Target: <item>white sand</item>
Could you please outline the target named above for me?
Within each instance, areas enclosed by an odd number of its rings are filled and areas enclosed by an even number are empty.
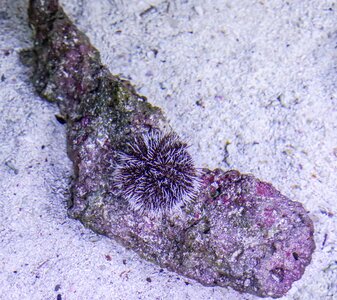
[[[163,108],[174,129],[191,143],[191,150],[198,166],[213,168],[236,169],[254,174],[261,179],[271,182],[287,196],[304,204],[314,221],[317,249],[302,279],[296,283],[284,299],[337,299],[337,206],[336,202],[337,162],[337,123],[336,54],[337,6],[335,1],[305,0],[284,1],[278,0],[243,1],[200,0],[160,1],[114,0],[63,0],[65,9],[100,51],[104,62],[112,72],[130,79],[139,91],[154,104]],[[144,261],[131,251],[126,250],[115,242],[84,229],[80,223],[67,217],[66,210],[72,167],[66,154],[65,127],[56,121],[57,107],[39,99],[28,80],[27,69],[18,61],[18,52],[32,43],[26,15],[27,1],[0,0],[0,280],[0,299],[225,299],[258,299],[253,296],[239,294],[230,289],[206,287],[176,274],[161,270],[157,266]]]

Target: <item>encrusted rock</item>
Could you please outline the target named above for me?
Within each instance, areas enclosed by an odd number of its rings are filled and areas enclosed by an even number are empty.
[[[96,232],[115,239],[138,253],[142,257],[170,270],[194,279],[205,285],[231,287],[238,291],[261,296],[282,297],[291,287],[292,283],[300,278],[309,262],[315,247],[313,239],[313,224],[301,203],[290,201],[268,183],[262,182],[250,175],[242,175],[238,171],[206,170],[196,172],[184,142],[180,142],[163,116],[162,111],[148,103],[144,97],[138,95],[130,84],[113,75],[102,65],[98,51],[91,45],[87,37],[75,27],[59,6],[57,0],[30,0],[29,19],[34,31],[35,41],[33,49],[23,52],[22,57],[33,69],[32,81],[41,96],[58,104],[62,118],[67,122],[69,155],[73,162],[75,176],[68,214]],[[151,132],[160,132],[159,136],[175,136],[170,149],[165,143],[160,146],[151,144],[161,142],[162,138],[153,141],[149,138],[142,144],[135,144],[140,137],[144,137]],[[169,208],[177,205],[177,209],[164,209],[167,201]],[[136,205],[132,205],[132,201],[143,204],[141,209]],[[141,187],[137,186],[136,180],[140,180]],[[130,175],[134,169],[137,176]]]

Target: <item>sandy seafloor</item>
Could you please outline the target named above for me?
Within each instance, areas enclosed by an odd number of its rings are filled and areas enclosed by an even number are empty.
[[[287,196],[304,204],[314,222],[316,249],[312,261],[301,280],[295,283],[284,299],[337,299],[337,186],[337,72],[337,5],[335,1],[315,0],[258,0],[212,0],[149,1],[127,0],[63,0],[65,10],[101,52],[102,59],[112,72],[130,80],[139,92],[148,97],[149,101],[163,109],[173,128],[191,144],[190,151],[199,167],[234,169],[255,174],[260,179],[271,182]],[[56,120],[57,107],[40,99],[29,82],[27,69],[19,63],[18,52],[32,44],[31,35],[26,16],[27,0],[0,0],[0,280],[0,299],[191,299],[259,299],[255,296],[240,294],[227,288],[207,287],[140,259],[136,254],[113,241],[87,230],[78,222],[67,217],[66,208],[73,167],[66,154],[65,127]]]

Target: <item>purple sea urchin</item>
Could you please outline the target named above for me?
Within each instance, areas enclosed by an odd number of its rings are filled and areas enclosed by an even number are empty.
[[[170,210],[187,203],[197,196],[198,186],[197,171],[190,155],[187,151],[188,145],[180,140],[175,133],[169,133],[165,134],[157,130],[153,130],[148,133],[137,136],[132,144],[129,144],[128,151],[120,153],[118,163],[115,171],[113,175],[113,180],[117,189],[120,193],[120,196],[128,201],[132,209],[142,212],[145,211],[156,211],[161,212]]]

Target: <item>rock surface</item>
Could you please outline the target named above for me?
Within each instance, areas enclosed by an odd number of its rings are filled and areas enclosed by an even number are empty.
[[[230,286],[238,291],[251,293],[260,296],[280,297],[290,289],[292,283],[300,278],[310,261],[314,247],[312,222],[301,204],[289,200],[267,183],[262,182],[249,175],[243,175],[236,171],[203,170],[200,179],[202,183],[200,194],[194,202],[182,207],[181,212],[156,216],[152,214],[134,212],[125,200],[115,194],[112,188],[114,167],[120,152],[127,151],[126,146],[137,135],[153,129],[164,131],[171,130],[160,109],[149,104],[144,97],[138,95],[130,84],[113,75],[101,64],[98,51],[90,45],[89,39],[74,26],[58,5],[57,0],[45,1],[31,1],[29,11],[30,23],[34,26],[36,39],[34,49],[23,54],[24,60],[34,68],[33,82],[39,94],[59,105],[62,117],[67,122],[69,155],[74,164],[75,177],[69,214],[97,232],[116,239],[145,258],[171,270],[192,278],[206,285]]]

